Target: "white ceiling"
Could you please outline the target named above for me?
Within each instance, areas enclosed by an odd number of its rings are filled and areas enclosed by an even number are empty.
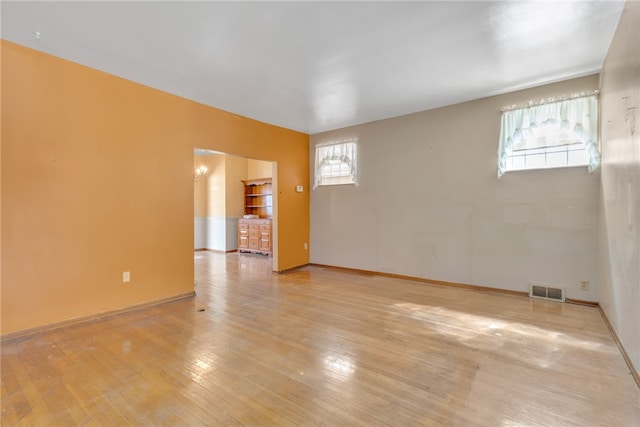
[[[83,1],[5,2],[1,3],[2,38],[177,95],[257,120],[308,133],[314,133],[414,112],[599,72],[623,7],[623,0],[589,1],[435,1],[413,2],[149,2],[98,2]]]

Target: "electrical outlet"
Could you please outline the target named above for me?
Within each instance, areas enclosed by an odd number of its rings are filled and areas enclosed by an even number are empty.
[[[581,281],[580,284],[580,289],[586,291],[590,290],[589,289],[589,281]]]
[[[130,272],[128,271],[124,272],[123,271],[122,278],[123,283],[129,283],[130,281]]]

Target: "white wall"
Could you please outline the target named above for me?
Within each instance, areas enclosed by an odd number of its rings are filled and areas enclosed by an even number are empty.
[[[207,248],[207,234],[208,222],[206,217],[194,216],[194,248],[195,250]]]
[[[526,291],[530,281],[567,287],[567,297],[593,301],[597,300],[597,226],[598,174],[589,175],[585,168],[507,173],[501,180],[497,179],[497,146],[500,129],[501,106],[598,88],[598,74],[559,83],[311,136],[310,162],[314,164],[314,144],[353,137],[359,137],[360,186],[321,187],[311,192],[311,262],[521,291]],[[590,281],[590,291],[578,290],[581,279]]]
[[[225,252],[237,250],[237,218],[227,217],[195,217],[194,222],[194,249],[207,249]]]
[[[602,74],[601,113],[602,167],[601,180],[599,258],[600,272],[600,303],[636,368],[640,371],[640,3],[627,0],[620,22],[604,63]]]

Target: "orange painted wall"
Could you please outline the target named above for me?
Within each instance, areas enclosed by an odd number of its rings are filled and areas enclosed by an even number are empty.
[[[2,40],[1,145],[1,264],[1,333],[3,334],[191,292],[194,288],[193,257],[193,147],[197,147],[278,162],[279,202],[279,271],[308,263],[308,255],[302,245],[309,240],[309,193],[295,193],[295,185],[309,186],[308,135],[246,119]],[[122,284],[122,271],[131,271],[131,284]]]

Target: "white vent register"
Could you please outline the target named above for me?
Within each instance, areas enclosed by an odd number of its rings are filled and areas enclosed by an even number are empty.
[[[565,302],[565,293],[564,288],[555,287],[551,287],[546,285],[530,283],[530,289],[529,296],[533,298],[537,298],[556,301]]]

